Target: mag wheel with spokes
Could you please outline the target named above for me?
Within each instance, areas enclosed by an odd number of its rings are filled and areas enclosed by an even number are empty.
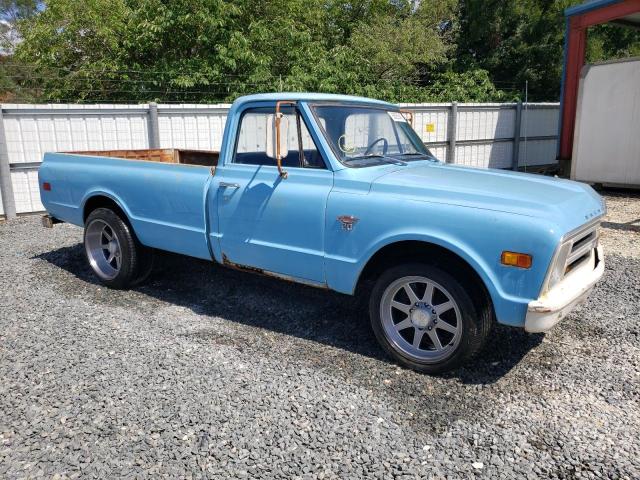
[[[85,253],[89,264],[102,283],[111,288],[125,288],[135,283],[146,270],[149,252],[135,238],[129,226],[117,213],[107,208],[99,208],[90,213],[85,223],[84,238]]]
[[[99,219],[94,219],[87,227],[85,241],[87,255],[91,266],[96,274],[101,278],[105,280],[111,280],[115,278],[120,271],[122,264],[122,251],[118,237],[114,230],[114,228],[104,221]]]
[[[467,291],[455,277],[437,267],[425,264],[411,263],[390,268],[381,275],[373,288],[370,300],[370,315],[373,329],[380,344],[398,362],[410,368],[427,373],[438,373],[457,368],[481,348],[489,328],[490,317],[479,312]]]

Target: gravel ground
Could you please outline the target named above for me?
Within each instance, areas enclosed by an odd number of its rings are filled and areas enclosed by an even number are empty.
[[[602,230],[601,240],[606,251],[617,251],[622,252],[626,256],[640,259],[640,194],[631,194],[627,191],[610,191],[605,194],[608,209],[608,213],[605,219],[604,225],[606,228]]]
[[[516,329],[498,328],[485,351],[470,366],[444,377],[430,377],[399,368],[381,355],[366,320],[349,297],[224,269],[197,260],[167,256],[150,282],[134,291],[109,291],[92,278],[82,254],[81,229],[64,224],[45,231],[34,216],[0,226],[0,477],[95,478],[164,476],[174,478],[282,477],[467,478],[640,478],[640,234],[632,224],[640,218],[640,196],[607,195],[610,213],[602,237],[608,252],[606,274],[588,302],[547,335],[528,335]]]

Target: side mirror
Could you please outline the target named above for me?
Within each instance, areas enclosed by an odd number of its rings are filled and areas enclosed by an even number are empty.
[[[288,117],[284,116],[280,117],[279,128],[276,124],[277,116],[276,114],[271,114],[266,116],[267,125],[265,130],[266,132],[266,154],[269,158],[278,159],[278,132],[280,137],[279,144],[279,151],[281,159],[288,155],[288,125],[289,121]]]
[[[288,173],[282,169],[282,159],[288,155],[288,127],[289,119],[282,114],[280,109],[283,104],[296,106],[296,101],[284,100],[280,100],[276,102],[275,115],[268,116],[266,151],[268,156],[276,159],[277,166],[279,174],[282,179],[287,179]]]

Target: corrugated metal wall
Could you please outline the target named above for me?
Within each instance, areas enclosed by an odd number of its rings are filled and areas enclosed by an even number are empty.
[[[496,103],[494,104],[458,104],[454,107],[450,104],[406,104],[402,106],[415,112],[414,127],[435,155],[439,158],[454,163],[483,168],[512,168],[516,166],[515,149],[517,149],[517,167],[553,164],[556,163],[556,155],[559,109],[559,103],[538,103],[525,105]],[[516,137],[515,132],[519,122],[520,128],[520,137]],[[449,151],[453,139],[455,144],[455,153]],[[455,109],[456,116],[451,115]]]
[[[129,149],[157,147],[219,150],[229,105],[157,105],[157,141],[152,133],[154,118],[149,105],[29,105],[3,104],[0,111],[0,128],[4,128],[4,136],[0,135],[0,157],[8,158],[17,214],[41,211],[37,178],[37,170],[45,151]],[[476,167],[509,168],[526,165],[542,165],[555,163],[559,108],[558,103],[538,104],[523,105],[514,104],[403,104],[414,113],[414,128],[436,156],[443,160]],[[514,135],[519,123],[520,135]],[[0,214],[5,212],[0,201]]]

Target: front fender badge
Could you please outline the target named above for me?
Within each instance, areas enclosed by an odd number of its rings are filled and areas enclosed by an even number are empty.
[[[337,217],[337,219],[341,222],[343,231],[344,230],[349,231],[353,230],[354,225],[360,220],[358,218],[351,215],[342,215]]]

